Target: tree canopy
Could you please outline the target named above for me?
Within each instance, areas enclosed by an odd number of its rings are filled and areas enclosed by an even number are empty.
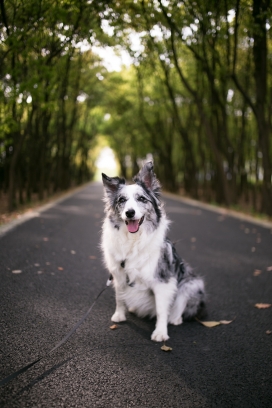
[[[54,0],[1,0],[0,73],[0,191],[9,193],[9,209],[37,193],[41,199],[46,194],[91,179],[94,173],[94,159],[91,153],[100,134],[105,135],[114,151],[123,175],[128,178],[138,170],[139,163],[148,155],[153,155],[157,173],[165,189],[172,191],[180,190],[193,197],[229,205],[245,202],[256,210],[272,215],[272,158],[271,135],[272,95],[271,5],[269,0],[194,0],[124,0],[120,1]],[[132,65],[117,72],[108,71],[95,51],[95,47],[109,47],[129,53]]]

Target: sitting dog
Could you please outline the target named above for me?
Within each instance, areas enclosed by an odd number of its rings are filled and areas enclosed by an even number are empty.
[[[199,314],[205,305],[204,283],[202,278],[195,276],[191,269],[178,255],[174,246],[166,236],[169,224],[160,201],[160,184],[153,171],[153,162],[147,162],[133,180],[134,184],[128,186],[123,178],[115,177],[109,177],[102,173],[105,195],[104,199],[106,216],[103,224],[101,245],[106,266],[110,273],[116,294],[116,309],[111,319],[115,322],[126,321],[126,310],[140,317],[156,317],[156,327],[152,334],[151,339],[158,342],[169,340],[167,324],[180,325],[184,319],[190,319]]]

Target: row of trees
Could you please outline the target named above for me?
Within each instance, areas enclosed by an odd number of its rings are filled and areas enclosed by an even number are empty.
[[[272,94],[271,6],[269,0],[181,0],[144,0],[110,1],[66,0],[59,2],[52,0],[26,0],[23,5],[20,0],[1,1],[2,21],[2,35],[0,40],[1,76],[0,105],[0,190],[9,191],[10,210],[18,197],[22,201],[37,191],[41,198],[45,191],[67,188],[71,182],[79,183],[91,177],[94,170],[90,155],[98,134],[106,134],[119,162],[122,174],[128,178],[138,170],[139,160],[151,152],[154,157],[157,173],[166,189],[177,192],[181,187],[191,196],[230,205],[245,201],[259,211],[272,215],[272,155],[271,136]],[[107,72],[92,50],[92,45],[123,47],[129,52],[133,63],[131,67],[120,72]]]
[[[101,93],[100,82],[96,75],[101,75],[101,64],[90,50],[90,44],[106,37],[100,27],[100,10],[105,8],[105,2],[74,1],[34,0],[1,1],[0,74],[1,78],[0,99],[0,191],[8,192],[9,210],[14,209],[18,202],[30,201],[34,193],[40,198],[55,191],[65,189],[71,185],[80,183],[91,178],[94,170],[93,163],[89,163],[89,151],[95,143],[94,139],[97,133],[97,123],[90,113],[96,106]]]
[[[145,1],[129,1],[125,10],[121,2],[115,4],[109,14],[109,22],[115,29],[115,35],[122,36],[133,59],[137,71],[141,119],[147,133],[153,151],[159,160],[158,171],[169,189],[176,190],[181,182],[187,193],[195,197],[202,196],[228,205],[237,203],[240,199],[251,200],[254,208],[272,216],[272,190],[271,186],[272,166],[271,126],[272,102],[272,77],[271,6],[269,0],[216,0],[207,2],[202,0],[190,1],[161,0]],[[143,47],[133,50],[133,32],[137,32]]]

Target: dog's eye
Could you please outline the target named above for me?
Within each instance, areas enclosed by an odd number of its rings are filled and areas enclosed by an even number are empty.
[[[138,199],[138,201],[143,202],[141,203],[146,203],[147,201],[147,200],[144,196],[140,196]]]
[[[125,202],[127,200],[123,197],[120,197],[118,201],[119,204],[120,202],[120,204]]]

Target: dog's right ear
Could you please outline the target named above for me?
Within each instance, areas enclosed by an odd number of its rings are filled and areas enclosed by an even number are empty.
[[[125,179],[117,177],[109,177],[103,173],[102,174],[102,179],[105,190],[108,194],[112,195],[112,194],[117,192],[120,186],[120,185],[125,184]]]

